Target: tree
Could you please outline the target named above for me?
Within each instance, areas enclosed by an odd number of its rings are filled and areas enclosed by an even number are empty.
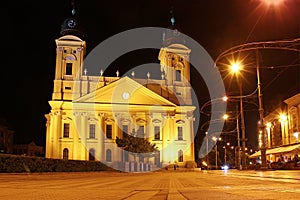
[[[133,153],[135,158],[136,153],[149,153],[157,151],[157,146],[156,148],[155,144],[151,144],[147,139],[140,137],[135,137],[134,135],[124,134],[123,138],[116,137],[116,142],[119,148],[120,147],[121,147],[126,151]]]

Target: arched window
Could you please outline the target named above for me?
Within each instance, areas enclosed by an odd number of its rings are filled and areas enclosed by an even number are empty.
[[[107,149],[106,152],[106,160],[107,162],[111,162],[112,160],[111,150],[109,149]]]
[[[89,161],[94,161],[95,159],[95,150],[93,148],[89,150]]]
[[[178,152],[178,162],[183,162],[183,152],[184,151],[180,150]]]
[[[64,148],[63,151],[63,159],[69,160],[68,159],[69,150],[66,148]]]

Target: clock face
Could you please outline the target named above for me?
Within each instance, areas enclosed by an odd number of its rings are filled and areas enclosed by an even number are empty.
[[[71,19],[67,21],[67,24],[69,28],[73,28],[77,25],[76,24],[75,20]]]
[[[127,100],[127,98],[128,100],[130,96],[128,92],[124,92],[122,95],[123,99]]]

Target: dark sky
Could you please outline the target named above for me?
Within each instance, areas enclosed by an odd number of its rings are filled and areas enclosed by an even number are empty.
[[[235,45],[256,41],[263,41],[298,38],[300,34],[300,0],[286,0],[279,6],[272,6],[268,7],[259,0],[211,0],[207,1],[193,0],[181,0],[165,1],[159,0],[103,1],[96,0],[82,1],[76,0],[76,15],[83,29],[88,51],[92,50],[96,45],[109,37],[122,31],[134,28],[151,26],[156,27],[168,27],[170,23],[170,9],[173,5],[177,28],[194,39],[205,48],[214,60],[222,52]],[[53,0],[49,1],[10,1],[1,6],[1,29],[2,55],[0,90],[1,91],[0,112],[15,132],[15,143],[26,143],[34,140],[37,144],[45,145],[45,119],[43,115],[51,111],[47,101],[51,99],[53,84],[55,64],[55,39],[59,38],[60,24],[71,14],[71,0]],[[263,66],[274,66],[274,68],[261,68],[264,97],[264,103],[268,109],[278,105],[279,98],[292,93],[299,88],[299,62],[299,54],[288,52],[267,52],[261,54]],[[257,106],[245,105],[246,119],[246,134],[249,146],[256,146],[257,138],[255,133],[258,116]],[[149,53],[146,59],[140,51],[136,54],[121,58],[114,63],[124,66],[133,66],[147,62],[157,62],[157,52]],[[254,90],[256,86],[255,69],[249,67],[244,77],[243,88],[246,94]],[[228,95],[237,95],[236,82],[227,78],[224,81]],[[199,97],[199,102],[203,103],[210,98],[205,88]],[[192,84],[197,85],[198,78],[192,75]]]

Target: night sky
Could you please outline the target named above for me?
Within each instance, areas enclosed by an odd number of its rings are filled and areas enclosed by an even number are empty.
[[[176,27],[182,32],[194,39],[205,48],[214,60],[222,52],[233,46],[250,42],[299,38],[300,32],[300,0],[286,0],[278,6],[271,5],[267,6],[259,0],[211,0],[207,1],[193,0],[182,0],[164,1],[160,0],[102,1],[96,0],[82,1],[76,0],[76,16],[82,28],[87,44],[87,50],[91,51],[97,44],[119,32],[138,27],[168,27],[170,23],[170,10],[173,6]],[[15,132],[14,143],[27,143],[34,141],[39,145],[45,145],[45,116],[50,110],[48,103],[52,95],[55,64],[55,39],[59,38],[60,27],[63,21],[71,15],[71,0],[52,0],[50,1],[10,1],[1,6],[2,24],[1,30],[2,54],[0,89],[1,93],[0,108],[0,114]],[[300,91],[300,55],[290,52],[274,51],[261,53],[261,71],[264,102],[266,112],[279,105],[281,99]],[[149,62],[157,62],[157,51],[146,52],[140,51],[123,56],[112,64],[123,73],[132,66]],[[257,142],[256,129],[258,117],[257,107],[246,103],[245,107],[246,133],[249,145],[255,147]],[[243,93],[248,94],[256,88],[255,69],[249,65],[243,77]],[[192,75],[192,86],[200,90],[199,100],[200,104],[210,99],[200,76]],[[238,91],[236,81],[228,77],[224,81],[228,95],[237,95]],[[255,103],[257,99],[251,99]]]

